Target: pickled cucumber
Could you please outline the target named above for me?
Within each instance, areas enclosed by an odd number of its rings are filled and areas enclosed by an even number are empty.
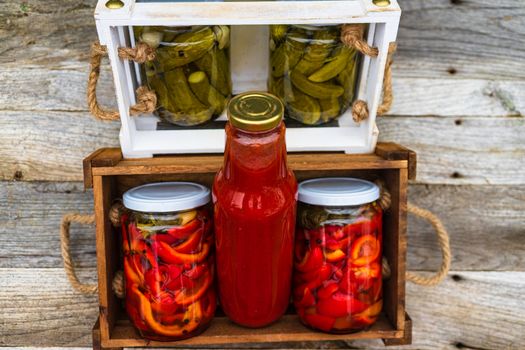
[[[338,117],[340,113],[341,109],[340,103],[339,102],[339,98],[334,98],[330,99],[323,99],[319,100],[319,102],[321,110],[321,119],[323,122],[327,122]]]
[[[208,108],[203,104],[201,103],[193,93],[188,85],[186,77],[182,68],[178,68],[165,73],[166,86],[168,88],[171,99],[172,106],[181,111],[181,112],[198,111],[205,110]]]
[[[215,41],[215,34],[209,27],[198,32],[188,32],[178,35],[173,43],[166,43],[156,50],[157,59],[165,72],[181,66],[186,65],[200,58],[213,48]]]
[[[224,51],[222,50],[213,49],[205,54],[203,57],[194,62],[198,69],[205,72],[209,78],[210,84],[216,88],[223,96],[231,96],[232,85],[231,78],[229,61]]]
[[[141,36],[141,41],[145,43],[152,48],[157,48],[160,44],[163,39],[163,34],[162,32],[154,31],[150,31],[146,32],[143,32]]]
[[[284,98],[284,78],[282,77],[280,78],[270,78],[269,80],[268,91],[273,94],[282,99]]]
[[[301,60],[297,64],[294,69],[303,74],[308,75],[318,70],[324,65],[325,61],[332,51],[336,43],[338,37],[336,32],[332,31],[316,31],[313,36],[308,47],[306,48],[305,53]]]
[[[271,25],[270,28],[271,37],[275,42],[277,44],[281,43],[285,39],[287,31],[288,31],[288,26],[286,25]]]
[[[230,41],[230,28],[227,26],[222,25],[218,25],[213,27],[213,30],[215,34],[217,42],[218,42],[218,48],[221,50],[229,47]]]
[[[309,80],[315,82],[324,82],[329,80],[335,77],[344,70],[350,60],[353,60],[356,51],[343,46],[334,56],[334,59],[325,64],[319,69],[313,73],[308,77]]]
[[[295,87],[300,90],[304,93],[313,97],[321,99],[328,99],[341,96],[344,92],[343,87],[334,84],[328,83],[315,83],[311,81],[304,75],[294,70],[290,75],[290,79]]]
[[[207,75],[202,71],[193,72],[188,78],[188,80],[191,89],[198,99],[203,103],[212,107],[214,111],[214,114],[220,115],[223,111],[225,107],[226,103],[226,98],[212,86],[210,84]]]
[[[352,102],[354,98],[355,93],[355,89],[357,77],[357,65],[355,61],[350,61],[342,72],[338,75],[336,79],[344,88],[344,92],[342,96],[344,101],[343,105],[343,109],[346,109]]]
[[[317,124],[321,117],[321,108],[317,100],[301,92],[296,90],[294,93],[293,101],[287,101],[286,105],[288,113],[288,116],[301,122],[305,124],[312,125]]]
[[[157,97],[157,106],[161,106],[169,110],[173,108],[171,105],[171,101],[169,97],[169,93],[167,88],[163,81],[156,75],[149,75],[147,79],[149,87],[154,91]]]

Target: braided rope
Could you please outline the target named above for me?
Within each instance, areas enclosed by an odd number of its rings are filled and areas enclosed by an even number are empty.
[[[122,214],[125,209],[125,208],[121,201],[116,201],[111,207],[108,214],[110,222],[111,222],[114,227],[120,227],[121,225],[121,218]]]
[[[397,48],[397,44],[393,42],[389,44],[388,54],[383,81],[382,92],[382,100],[379,106],[377,111],[377,115],[381,116],[387,113],[390,109],[393,103],[392,73],[393,56]],[[352,106],[352,113],[354,121],[357,123],[367,119],[369,116],[369,112],[367,102],[362,100],[356,100]]]
[[[413,283],[426,286],[433,286],[438,284],[447,276],[451,263],[451,253],[448,233],[439,218],[429,211],[418,207],[410,203],[409,202],[407,208],[408,212],[429,221],[435,229],[442,254],[442,263],[439,270],[432,277],[425,277],[415,273],[407,271],[406,276],[407,280]],[[380,189],[380,197],[378,201],[379,206],[385,211],[391,206],[391,196],[383,181],[377,179],[376,183]],[[383,278],[388,278],[391,272],[388,261],[383,256],[382,266]]]
[[[91,45],[90,62],[90,72],[88,77],[87,96],[88,106],[92,115],[100,120],[111,121],[118,120],[120,117],[118,111],[108,111],[101,108],[98,102],[96,92],[97,85],[100,74],[101,58],[107,54],[107,48],[97,41]],[[157,98],[154,92],[145,86],[141,86],[136,90],[138,103],[130,107],[130,115],[136,115],[146,113],[150,113],[154,111],[156,106]],[[132,60],[142,64],[155,58],[155,51],[145,43],[138,43],[135,48],[119,48],[119,58]]]
[[[442,261],[440,269],[431,277],[425,277],[413,272],[407,272],[406,275],[407,280],[416,284],[427,286],[434,286],[440,283],[447,275],[449,271],[451,263],[451,254],[449,236],[442,222],[434,214],[427,210],[418,207],[410,203],[408,203],[407,211],[430,222],[435,229],[442,255]]]
[[[75,269],[70,252],[70,227],[72,222],[88,225],[94,223],[95,219],[94,215],[84,215],[76,213],[70,213],[63,216],[60,228],[61,252],[63,260],[65,272],[72,287],[76,290],[84,294],[95,294],[98,288],[96,284],[85,284],[80,282],[76,274]]]
[[[372,57],[378,57],[378,49],[369,45],[363,38],[365,30],[366,29],[365,24],[344,24],[341,29],[340,39],[342,43],[349,47],[356,49],[363,54]]]

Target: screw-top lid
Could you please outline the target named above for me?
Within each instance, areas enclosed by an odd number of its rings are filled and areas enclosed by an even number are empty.
[[[206,187],[199,184],[188,182],[166,182],[162,183],[155,183],[143,185],[131,189],[124,193],[123,198],[123,203],[126,208],[142,212],[171,212],[187,210],[199,207],[206,204],[210,201],[210,190]]]
[[[277,126],[282,120],[284,112],[284,106],[280,99],[272,94],[260,92],[247,92],[236,96],[231,99],[228,105],[228,117],[231,124],[237,128],[247,131],[254,131],[254,132],[271,130]]]
[[[378,199],[380,195],[379,187],[373,183],[368,181],[354,178],[320,178],[303,181],[299,184],[298,193],[298,200],[303,203],[326,206],[352,206],[370,203]]]

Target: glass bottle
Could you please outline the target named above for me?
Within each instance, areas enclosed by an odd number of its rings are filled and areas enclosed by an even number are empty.
[[[226,127],[226,146],[223,166],[216,176],[213,191],[218,279],[220,303],[226,315],[236,323],[249,327],[260,327],[270,324],[281,317],[289,305],[293,264],[293,247],[296,207],[297,185],[294,175],[288,168],[286,161],[285,128],[282,119],[284,106],[277,97],[264,93],[244,93],[233,98],[228,107],[229,122]]]

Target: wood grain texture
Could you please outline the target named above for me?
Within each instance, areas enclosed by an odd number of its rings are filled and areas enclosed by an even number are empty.
[[[525,174],[523,170],[525,157],[525,118],[474,118],[458,117],[454,119],[434,117],[383,117],[378,120],[380,132],[379,139],[385,141],[395,141],[417,152],[418,164],[417,181],[421,183],[470,184],[525,184]]]
[[[496,75],[500,79],[516,80],[525,78],[525,25],[522,20],[525,10],[519,1],[507,0],[495,2],[488,0],[456,1],[432,0],[406,0],[401,3],[403,11],[398,39],[399,49],[396,55],[396,70],[401,76],[430,78],[443,77],[454,77],[492,80]],[[10,67],[83,67],[87,61],[89,44],[97,38],[93,18],[95,0],[70,0],[41,2],[37,0],[21,1],[5,0],[0,9],[0,63]]]
[[[463,270],[476,270],[525,271],[525,225],[525,188],[521,186],[472,186],[410,185],[409,190],[409,201],[435,212],[443,221],[450,233],[453,256],[453,268]],[[62,266],[58,232],[60,219],[65,212],[93,213],[93,198],[91,192],[83,193],[81,183],[52,183],[0,182],[0,267],[7,268],[26,267],[40,267],[57,268]],[[433,270],[440,265],[440,255],[435,235],[428,223],[409,215],[408,232],[408,269]],[[95,267],[95,228],[74,225],[71,230],[73,259],[79,267]]]
[[[393,141],[404,145],[415,151],[418,156],[418,171],[417,180],[422,183],[469,184],[525,184],[525,174],[522,170],[525,157],[525,118],[461,117],[452,118],[429,117],[383,117],[378,120],[381,141]],[[0,161],[3,165],[0,169],[0,179],[6,180],[49,181],[82,181],[82,159],[100,146],[114,147],[119,145],[118,140],[119,122],[98,122],[84,113],[40,112],[36,113],[16,112],[0,112]]]
[[[525,115],[525,81],[475,79],[435,78],[408,77],[394,65],[393,87],[394,91],[394,103],[388,115],[406,115],[410,116],[427,115],[455,116],[459,115],[478,116],[506,116]],[[88,66],[87,61],[77,68],[32,67],[12,68],[0,72],[0,90],[5,91],[0,97],[0,110],[19,111],[59,111],[70,112],[87,111],[86,93]],[[102,65],[101,77],[97,88],[100,105],[112,109],[116,109],[115,95],[111,72],[108,61]]]
[[[525,272],[473,272],[453,271],[442,285],[431,288],[407,284],[407,309],[413,320],[413,345],[399,349],[477,349],[520,349],[525,340],[525,321],[522,316],[525,311],[525,304],[520,302],[525,282]],[[0,279],[5,287],[0,290],[0,314],[3,321],[0,325],[0,346],[67,346],[88,347],[91,343],[91,327],[95,321],[97,313],[96,297],[86,297],[73,292],[67,283],[67,279],[62,269],[18,269],[0,269]],[[272,346],[280,348],[330,348],[385,349],[379,341],[358,341],[350,343],[339,341],[326,343],[305,342],[299,343],[277,343]],[[80,277],[88,279],[95,276],[95,268],[80,270]],[[271,348],[271,344],[238,345],[234,348]]]

